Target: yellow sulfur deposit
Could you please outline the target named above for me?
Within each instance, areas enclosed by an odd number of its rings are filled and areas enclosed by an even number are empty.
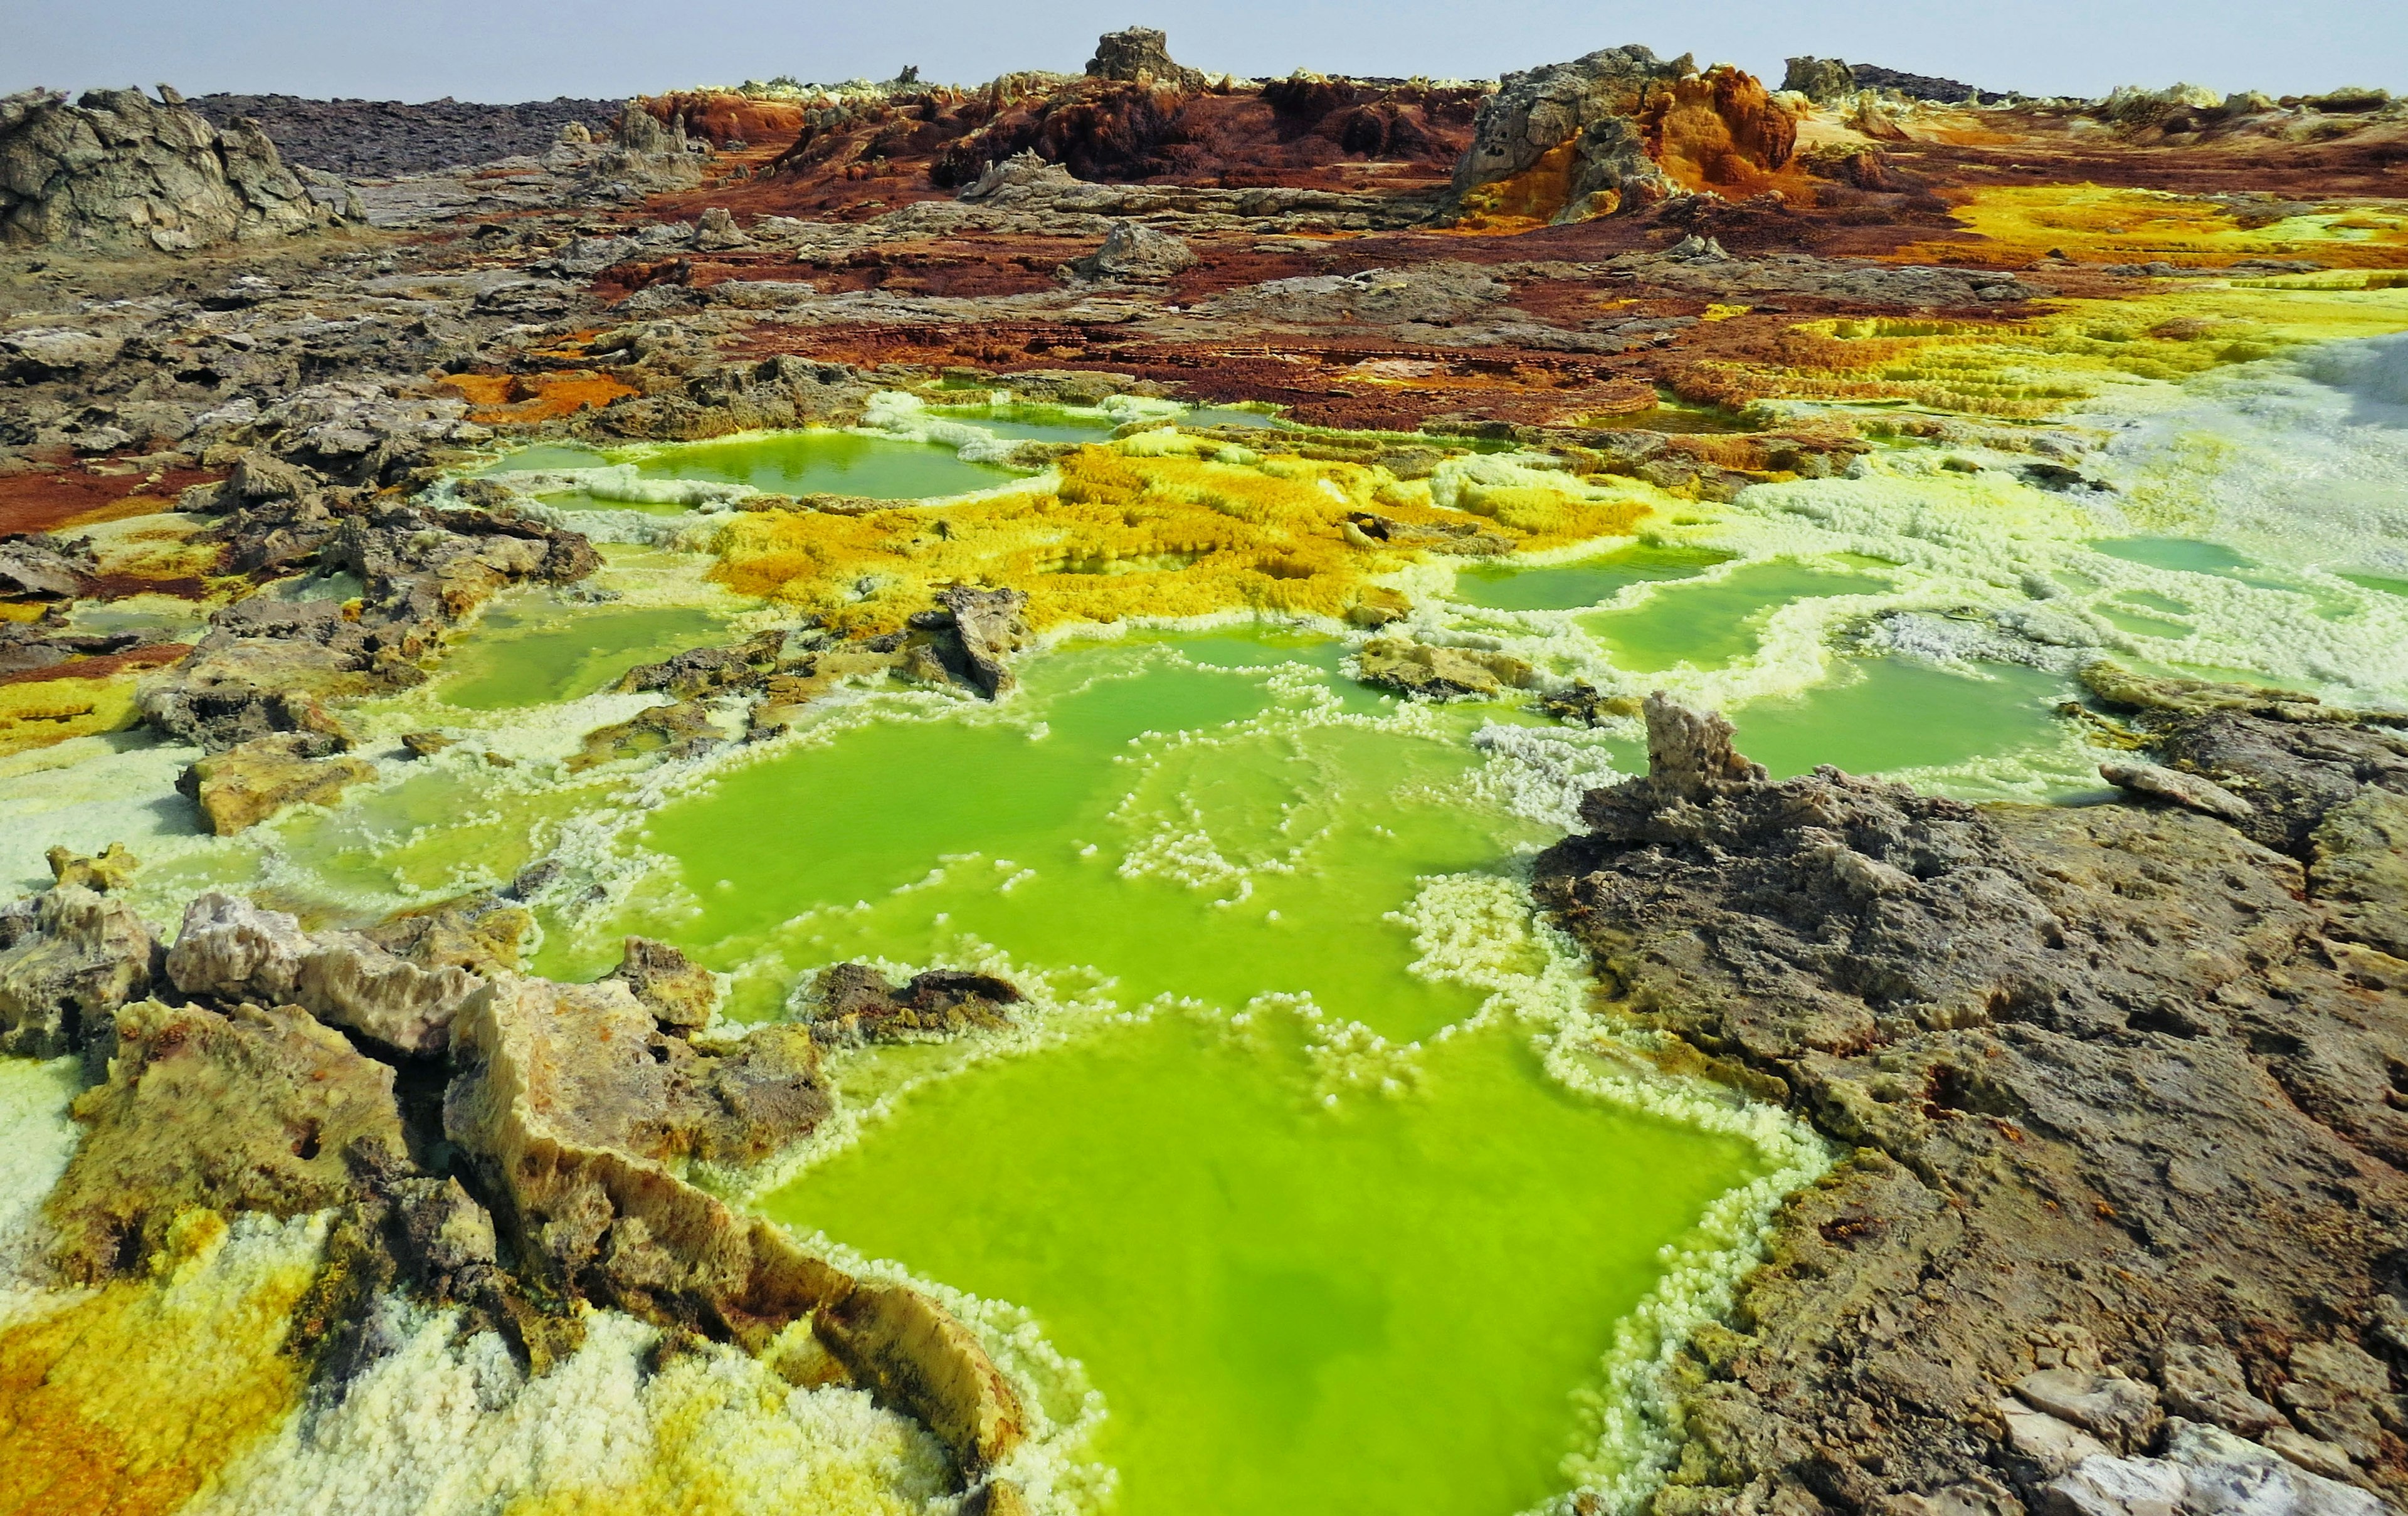
[[[2249,258],[2311,258],[2332,265],[2386,268],[2408,264],[2408,222],[2391,213],[2330,206],[2315,213],[2279,217],[2272,206],[2265,220],[2249,215],[2247,203],[2091,183],[1978,188],[1963,192],[1952,213],[1984,241],[1921,242],[1906,246],[1894,256],[1906,263],[1982,261],[2014,267],[2057,250],[2092,264],[2166,262],[2186,266],[2220,266]]]
[[[301,1366],[282,1351],[292,1314],[317,1270],[322,1229],[308,1219],[280,1224],[246,1217],[233,1228],[215,1212],[195,1210],[178,1218],[147,1279],[117,1283],[85,1295],[46,1297],[59,1308],[0,1333],[0,1511],[130,1516],[178,1509],[234,1455],[277,1428],[295,1407],[302,1388]]]
[[[2022,321],[1844,318],[1800,323],[1783,332],[1762,355],[1701,361],[1684,372],[1677,384],[1691,398],[1736,407],[1770,398],[1912,404],[1940,410],[2025,420],[2053,417],[2119,381],[2181,381],[2223,365],[2271,358],[2306,343],[2384,336],[2408,329],[2408,292],[2379,277],[2355,275],[2353,288],[2336,288],[2330,279],[2198,282],[2140,281],[2128,299],[2049,301],[2043,313]]]
[[[122,730],[136,722],[135,694],[142,670],[128,670],[99,679],[59,678],[0,685],[0,756],[79,737]]]
[[[1025,590],[1032,626],[1253,609],[1340,617],[1360,601],[1372,579],[1413,562],[1416,550],[1346,532],[1349,514],[1368,512],[1441,539],[1451,533],[1529,551],[1627,533],[1653,508],[1652,492],[1628,480],[1589,481],[1484,459],[1457,460],[1428,480],[1401,481],[1378,465],[1272,457],[1171,434],[1145,434],[1117,447],[1087,446],[1063,459],[1049,484],[942,507],[905,507],[857,515],[777,510],[743,514],[723,531],[717,577],[735,591],[779,600],[856,634],[894,630],[942,583],[980,582]]]

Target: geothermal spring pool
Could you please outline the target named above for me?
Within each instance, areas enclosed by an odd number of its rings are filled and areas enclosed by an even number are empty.
[[[930,1287],[973,1326],[1030,1403],[1037,1434],[1010,1470],[1040,1504],[1156,1516],[1302,1511],[1500,1516],[1587,1490],[1608,1503],[1661,1477],[1668,1350],[1726,1306],[1774,1204],[1829,1161],[1819,1140],[1775,1109],[1655,1066],[1647,1040],[1606,1013],[1580,956],[1530,908],[1526,861],[1574,823],[1580,794],[1644,765],[1635,721],[1568,725],[1533,711],[1527,691],[1438,704],[1400,699],[1354,677],[1364,636],[1308,605],[1238,611],[1184,599],[1176,579],[1215,550],[1209,530],[1049,551],[1019,568],[1047,638],[1007,701],[868,683],[810,703],[775,736],[671,762],[569,763],[583,735],[660,702],[614,686],[632,666],[822,615],[874,617],[911,587],[836,514],[821,537],[773,536],[749,493],[934,500],[930,565],[1014,510],[1016,443],[1100,442],[1141,410],[932,405],[899,396],[868,427],[597,453],[549,447],[498,459],[487,478],[532,479],[548,510],[609,545],[590,588],[513,592],[489,608],[424,686],[347,712],[371,743],[434,727],[460,740],[345,797],[223,839],[196,835],[170,791],[188,752],[129,735],[5,758],[7,866],[31,888],[46,846],[127,842],[146,862],[131,896],[164,929],[196,891],[238,887],[315,917],[365,917],[519,879],[539,923],[533,972],[580,980],[609,970],[629,933],[668,940],[727,979],[727,1016],[778,1018],[829,964],[865,959],[899,977],[935,965],[1006,975],[1031,997],[1010,1031],[838,1053],[838,1115],[774,1172],[701,1176],[854,1268]],[[2101,789],[2073,670],[2086,660],[2295,687],[2363,706],[2408,699],[2408,346],[2379,336],[2108,393],[2058,428],[2085,445],[2044,481],[2023,456],[1919,437],[1875,448],[1843,478],[1759,485],[1725,506],[1621,484],[1570,486],[1511,450],[1463,453],[1437,467],[1426,498],[1494,518],[1553,488],[1567,517],[1512,565],[1432,553],[1395,575],[1414,636],[1502,655],[1624,698],[1656,687],[1732,714],[1742,748],[1782,777],[1828,763],[1971,800],[2083,801]],[[542,1464],[544,1438],[643,1438],[720,1416],[719,1480],[766,1459],[799,1509],[923,1509],[939,1487],[933,1452],[906,1423],[806,1391],[632,1389],[638,1347],[601,1332],[552,1390],[554,1422],[477,1423],[485,1462]],[[1281,489],[1348,499],[1383,484],[1326,464],[1277,470],[1228,437],[1243,412],[1183,418],[1115,445],[1127,468],[1175,471],[1237,519]],[[308,1436],[281,1431],[235,1455],[217,1489],[229,1509],[299,1509],[380,1466],[329,1410]],[[474,1413],[472,1353],[429,1341],[401,1379],[355,1391],[432,1448]],[[16,1164],[54,1161],[62,1083],[12,1070]],[[2408,322],[2408,291],[2366,296]]]

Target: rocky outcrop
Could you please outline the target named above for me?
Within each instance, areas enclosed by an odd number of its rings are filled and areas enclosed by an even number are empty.
[[[188,1206],[294,1216],[340,1204],[351,1193],[354,1166],[364,1162],[392,1166],[408,1162],[392,1067],[357,1052],[349,1041],[294,1007],[268,1009],[242,1003],[224,1012],[150,1000],[129,1006],[116,1015],[108,1080],[78,1098],[72,1110],[86,1133],[47,1205],[58,1232],[57,1255],[70,1276],[89,1281],[137,1266],[159,1247],[168,1224]]]
[[[449,1048],[451,1021],[491,975],[517,968],[516,930],[508,931],[506,943],[474,931],[473,908],[454,907],[397,918],[362,932],[303,933],[293,915],[260,908],[246,900],[212,891],[188,904],[177,941],[165,956],[166,978],[184,994],[222,1001],[297,1005],[329,1024],[347,1029],[401,1055],[437,1056]],[[484,913],[524,922],[523,908],[494,901]]]
[[[1141,84],[1160,84],[1192,92],[1202,89],[1206,81],[1202,72],[1177,64],[1168,54],[1166,34],[1159,29],[1132,27],[1099,36],[1096,51],[1083,69],[1089,78]]]
[[[61,884],[0,908],[0,1053],[50,1059],[81,1050],[96,1040],[106,1044],[112,1016],[120,1008],[150,993],[161,968],[160,948],[146,924],[125,902],[79,883],[65,882],[63,869]]]
[[[632,994],[651,1012],[663,1030],[684,1035],[708,1026],[717,1008],[721,990],[713,975],[670,944],[637,937],[625,938],[623,961],[610,977],[625,984]]]
[[[0,240],[14,246],[65,245],[96,250],[186,251],[223,242],[279,236],[324,225],[335,217],[280,161],[275,147],[253,121],[233,117],[221,130],[164,87],[156,102],[136,90],[92,90],[69,105],[64,96],[36,90],[0,99]]]
[[[823,970],[816,984],[816,1001],[803,1008],[802,1016],[818,1041],[847,1045],[924,1037],[952,1037],[972,1029],[997,1029],[1010,1023],[1009,1007],[1022,1002],[1022,993],[1007,980],[949,969],[921,972],[899,990],[867,964],[847,963]]]
[[[1775,784],[1732,749],[1727,722],[1649,700],[1650,773],[1586,797],[1584,834],[1541,857],[1538,895],[1589,949],[1613,1002],[1703,1066],[1786,1103],[1853,1156],[1785,1209],[1731,1327],[1701,1334],[1681,1368],[1688,1448],[1655,1509],[1668,1514],[1750,1509],[2370,1510],[2361,1488],[2408,1489],[2395,1322],[2408,1319],[2395,1262],[2408,1241],[2408,1129],[2388,1069],[2408,1065],[2408,1011],[2386,951],[2348,939],[2358,896],[2387,893],[2365,868],[2316,884],[2316,836],[2387,859],[2388,831],[2324,822],[2352,805],[2390,798],[2392,734],[2296,703],[2286,715],[2228,687],[2173,686],[2100,676],[2133,709],[2164,767],[2210,778],[2251,807],[2229,822],[2167,799],[2083,808],[1971,807],[1827,769]],[[2247,1489],[2297,1505],[2227,1505]]]
[[[327,740],[313,734],[280,734],[250,740],[198,759],[179,778],[177,788],[194,802],[208,830],[220,837],[234,836],[295,805],[331,805],[348,788],[375,777],[373,766],[364,761],[330,751]]]
[[[1355,655],[1361,679],[1419,697],[1440,699],[1462,697],[1494,698],[1507,688],[1526,686],[1534,675],[1528,664],[1508,654],[1425,644],[1399,637],[1383,637],[1365,644]]]
[[[1498,217],[1568,222],[1641,209],[1685,191],[1757,191],[1788,162],[1795,146],[1796,122],[1753,76],[1719,64],[1701,74],[1688,57],[1663,62],[1642,46],[1602,50],[1577,60],[1506,76],[1475,119],[1473,141],[1457,164],[1452,184],[1454,214],[1474,220]]]
[[[1598,50],[1573,61],[1505,75],[1474,119],[1472,141],[1456,166],[1451,189],[1459,207],[1482,206],[1549,219],[1570,220],[1653,203],[1670,195],[1673,187],[1647,155],[1634,122],[1656,95],[1696,67],[1687,56],[1665,62],[1641,45]],[[1505,187],[1475,200],[1475,193],[1492,186]]]
[[[210,631],[183,661],[142,685],[136,703],[147,724],[205,751],[180,782],[218,835],[236,833],[295,803],[321,803],[373,772],[363,761],[344,756],[351,736],[322,704],[325,699],[409,687],[425,679],[422,661],[439,647],[442,634],[501,590],[522,582],[567,583],[594,572],[600,560],[584,537],[526,520],[511,510],[449,510],[389,502],[365,503],[315,488],[315,477],[274,458],[246,456],[231,477],[193,505],[232,509],[223,529],[226,556],[271,559],[279,568],[349,572],[366,586],[357,601],[253,597],[215,613]]]

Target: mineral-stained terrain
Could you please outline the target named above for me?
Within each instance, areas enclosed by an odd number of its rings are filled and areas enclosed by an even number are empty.
[[[2107,379],[2170,382],[2398,326],[2374,297],[2408,283],[2408,109],[2369,90],[2280,101],[2184,88],[2042,101],[1836,59],[1796,58],[1782,84],[1623,46],[1485,81],[1207,76],[1136,30],[1105,37],[1082,72],[718,89],[494,108],[104,91],[0,100],[0,757],[124,743],[190,751],[154,804],[223,838],[324,808],[456,741],[440,731],[378,739],[346,712],[425,682],[496,596],[542,586],[574,601],[618,546],[683,552],[785,623],[629,668],[613,693],[654,702],[585,733],[563,769],[675,763],[777,738],[811,703],[867,679],[1001,702],[1041,636],[1077,623],[1254,613],[1350,636],[1359,677],[1412,699],[1519,698],[1572,725],[1631,720],[1637,699],[1415,622],[1415,565],[1553,553],[1913,450],[2044,491],[2104,490],[2065,410]],[[1535,898],[1593,956],[1600,1008],[1653,1035],[1658,1062],[1795,1112],[1841,1156],[1781,1209],[1729,1321],[1698,1331],[1674,1362],[1679,1444],[1656,1512],[2373,1512],[2408,1491],[2408,716],[2095,660],[2074,713],[2111,755],[2095,804],[1974,806],[1826,768],[1775,783],[1713,715],[1648,700],[1649,773],[1588,794],[1581,830],[1539,858]],[[135,1452],[143,1410],[59,1366],[281,1224],[319,1227],[307,1266],[244,1286],[270,1349],[243,1415],[334,1407],[402,1341],[396,1310],[455,1307],[536,1379],[623,1318],[658,1330],[649,1361],[765,1365],[779,1392],[849,1384],[928,1433],[963,1510],[1024,1509],[1007,1468],[1034,1415],[978,1334],[934,1294],[827,1260],[724,1196],[832,1120],[831,1050],[1005,1034],[1026,1013],[1013,983],[989,974],[829,966],[788,1022],[730,1023],[714,977],[667,944],[631,937],[621,968],[591,984],[529,975],[523,943],[554,864],[408,913],[312,918],[208,890],[167,931],[126,903],[132,859],[92,843],[0,916],[0,1049],[67,1070],[77,1137],[29,1225],[0,1256],[71,1307],[0,1334],[0,1506],[22,1509],[173,1509],[215,1477],[208,1446]],[[1082,443],[1034,438],[974,461],[1010,473],[953,507],[713,483],[608,498],[696,511],[666,527],[631,509],[583,520],[541,500],[600,487],[593,467],[474,477],[503,445],[599,449],[819,425],[947,441],[925,408],[996,391],[1052,408],[1140,401]],[[2280,318],[2227,298],[2270,282],[2299,293]],[[2071,645],[1989,616],[2031,663]]]

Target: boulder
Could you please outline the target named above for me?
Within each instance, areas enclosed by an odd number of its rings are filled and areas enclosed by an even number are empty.
[[[111,1016],[123,1005],[149,994],[160,972],[160,948],[147,926],[126,903],[77,884],[64,883],[0,908],[0,1053],[44,1058],[63,1056],[95,1039],[107,1041]]]
[[[139,866],[139,861],[122,843],[112,842],[97,855],[80,855],[63,846],[54,846],[47,851],[46,861],[57,884],[81,886],[104,893],[123,888]]]
[[[316,947],[291,914],[260,908],[243,898],[210,891],[188,902],[176,942],[165,953],[166,979],[181,994],[222,1000],[251,999],[273,1004],[289,1003],[300,980],[302,965]]]
[[[959,585],[942,592],[938,598],[951,616],[968,668],[968,680],[993,700],[1010,693],[1017,681],[1005,662],[1010,654],[1027,647],[1033,636],[1023,616],[1027,597],[1024,592],[1010,589],[991,590]]]
[[[58,1259],[70,1275],[89,1281],[136,1265],[158,1247],[168,1225],[184,1208],[260,1210],[286,1218],[339,1204],[349,1196],[355,1162],[404,1167],[408,1159],[391,1067],[360,1054],[348,1040],[296,1008],[237,1007],[228,1013],[150,1000],[120,1011],[108,1080],[78,1097],[71,1109],[86,1133],[46,1207],[58,1231]]]
[[[337,219],[283,164],[256,122],[238,117],[221,129],[179,104],[156,102],[135,89],[87,91],[70,106],[63,95],[35,90],[0,99],[0,241],[14,246],[65,245],[106,251],[152,250],[181,252],[231,240],[255,240],[315,229]]]
[[[233,836],[294,805],[332,803],[347,788],[374,777],[373,765],[350,756],[324,756],[322,740],[314,734],[289,733],[260,737],[199,759],[179,778],[178,788],[195,802],[207,824],[216,836]]]
[[[1387,685],[1412,695],[1427,698],[1496,697],[1508,686],[1526,686],[1533,677],[1529,665],[1510,655],[1481,651],[1432,646],[1392,636],[1369,642],[1356,654],[1362,679]]]
[[[1102,245],[1096,251],[1065,265],[1077,277],[1084,279],[1151,281],[1166,279],[1195,265],[1201,260],[1182,239],[1132,220],[1123,219],[1112,223]]]
[[[1084,186],[1064,165],[1040,157],[1034,150],[1025,150],[987,164],[975,179],[961,190],[958,198],[966,202],[992,204],[1006,207],[1046,202]]]

